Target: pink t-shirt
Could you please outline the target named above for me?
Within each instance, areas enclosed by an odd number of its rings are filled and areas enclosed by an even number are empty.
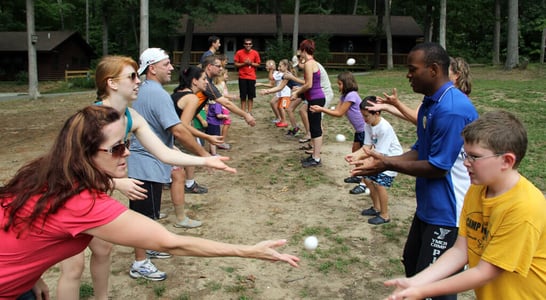
[[[48,217],[42,228],[42,220],[38,218],[31,230],[25,230],[18,239],[17,233],[10,229],[7,233],[0,228],[0,299],[12,299],[16,298],[33,287],[35,283],[48,268],[57,263],[82,251],[89,243],[92,237],[81,232],[109,223],[127,210],[125,206],[104,193],[99,193],[93,202],[93,196],[88,190],[83,192],[67,201],[64,207],[60,208],[57,213]],[[33,197],[25,207],[25,214],[30,213],[30,208],[34,207],[37,197]],[[6,220],[4,216],[5,209],[0,206],[0,224],[4,224]]]

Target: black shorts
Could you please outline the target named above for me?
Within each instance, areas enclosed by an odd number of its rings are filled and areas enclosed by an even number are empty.
[[[162,183],[153,182],[138,179],[144,183],[141,187],[147,190],[147,198],[143,200],[135,200],[129,201],[129,208],[153,219],[159,219],[159,215],[160,211],[163,185]]]
[[[243,100],[252,99],[256,98],[256,90],[255,83],[256,85],[256,80],[244,79],[239,78],[238,83],[239,83],[240,99]]]

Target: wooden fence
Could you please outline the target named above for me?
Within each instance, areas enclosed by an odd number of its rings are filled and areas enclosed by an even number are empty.
[[[94,77],[91,73],[91,70],[65,70],[65,81],[68,81],[69,79],[78,78],[89,78],[87,79]]]

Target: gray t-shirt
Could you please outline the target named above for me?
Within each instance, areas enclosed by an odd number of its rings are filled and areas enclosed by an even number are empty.
[[[151,80],[145,80],[140,87],[137,99],[132,106],[148,123],[152,130],[168,148],[173,148],[174,138],[169,128],[181,122],[175,111],[174,105],[169,94],[163,88],[159,82]],[[171,166],[160,161],[143,147],[132,134],[130,148],[131,154],[128,158],[128,176],[132,178],[161,183],[169,183],[171,180]]]

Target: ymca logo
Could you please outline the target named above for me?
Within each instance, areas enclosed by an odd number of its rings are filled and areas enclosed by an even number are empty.
[[[439,228],[440,232],[441,233],[435,232],[435,234],[439,237],[436,237],[440,240],[443,240],[446,236],[448,234],[452,231],[451,230],[443,228]]]

